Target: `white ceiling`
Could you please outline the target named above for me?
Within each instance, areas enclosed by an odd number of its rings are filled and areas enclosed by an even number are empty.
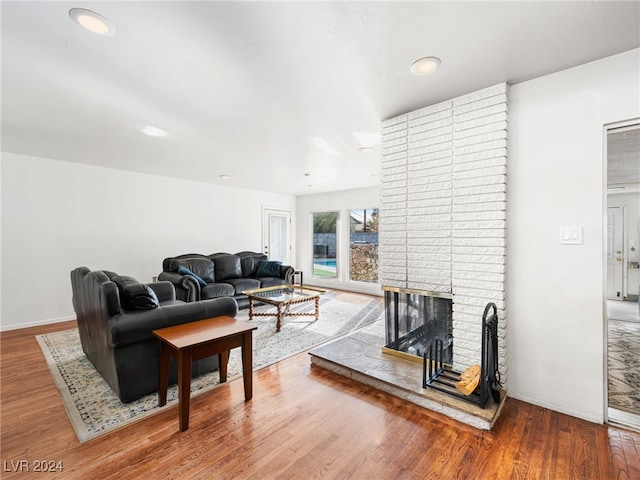
[[[378,147],[380,122],[384,119],[501,82],[516,83],[640,46],[640,2],[96,2],[2,2],[2,150],[57,159],[241,187],[299,195],[378,185],[379,148],[366,155],[356,150],[363,145]],[[88,33],[70,20],[68,10],[75,7],[91,8],[113,21],[118,33],[108,37]],[[413,60],[430,54],[442,58],[442,67],[429,77],[415,77],[408,73]],[[165,130],[170,135],[160,138],[145,136],[140,130],[148,124]]]

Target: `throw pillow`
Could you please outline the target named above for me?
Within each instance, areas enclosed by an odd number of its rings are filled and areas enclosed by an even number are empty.
[[[179,265],[177,271],[182,275],[188,275],[192,277],[202,286],[206,286],[207,284],[202,278],[197,275],[187,268],[181,265]]]
[[[240,258],[242,272],[242,276],[245,278],[255,277],[256,272],[258,267],[261,260],[268,260],[267,256],[263,254],[256,253],[250,254],[248,253],[240,257],[240,254],[237,254]]]
[[[117,286],[119,291],[122,308],[126,310],[145,310],[157,308],[159,305],[159,301],[154,291],[146,285],[139,282],[131,277],[117,275],[111,279]]]
[[[214,264],[212,260],[207,258],[193,257],[187,258],[174,258],[170,263],[167,271],[173,271],[178,272],[178,266],[182,265],[207,283],[215,283]],[[196,254],[188,254],[192,256]]]
[[[261,260],[258,266],[256,273],[256,277],[280,277],[280,268],[283,262],[275,261],[271,261]]]

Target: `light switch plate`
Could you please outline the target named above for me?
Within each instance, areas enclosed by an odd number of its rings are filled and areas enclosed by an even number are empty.
[[[583,236],[582,227],[578,226],[566,226],[561,228],[560,235],[560,244],[565,245],[579,245],[583,243]]]

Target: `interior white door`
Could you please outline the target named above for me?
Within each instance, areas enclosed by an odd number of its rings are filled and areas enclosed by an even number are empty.
[[[279,261],[286,265],[290,265],[291,247],[291,212],[287,210],[265,208],[263,211],[263,252],[268,256],[270,260]]]
[[[609,207],[607,210],[607,298],[612,299],[623,300],[623,295],[624,260],[623,257],[623,212],[622,207]]]

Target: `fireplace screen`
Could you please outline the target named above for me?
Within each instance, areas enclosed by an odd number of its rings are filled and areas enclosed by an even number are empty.
[[[393,289],[385,290],[385,305],[386,347],[389,349],[420,357],[420,361],[430,342],[437,338],[443,341],[445,361],[452,362],[452,299],[444,294],[421,292],[411,290]]]

